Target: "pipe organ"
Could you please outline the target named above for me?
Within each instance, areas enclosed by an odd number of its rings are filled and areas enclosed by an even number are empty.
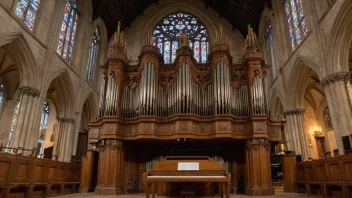
[[[155,147],[154,142],[164,142],[164,147],[179,138],[185,138],[205,141],[209,139],[209,145],[214,140],[221,141],[225,139],[232,141],[241,141],[245,147],[246,175],[248,181],[246,194],[259,195],[266,195],[273,194],[270,179],[270,171],[259,170],[270,170],[269,155],[270,141],[281,141],[281,121],[270,120],[267,115],[267,104],[264,92],[265,67],[261,54],[258,49],[256,35],[249,26],[247,38],[245,42],[246,46],[242,64],[232,64],[232,59],[226,39],[221,30],[208,55],[208,63],[197,63],[194,58],[192,49],[188,47],[187,36],[181,38],[174,63],[165,65],[158,48],[148,43],[142,47],[138,65],[129,65],[126,58],[126,43],[119,32],[115,34],[114,39],[110,47],[108,64],[104,68],[104,76],[99,105],[100,114],[96,121],[91,122],[89,129],[89,142],[92,149],[99,152],[99,165],[98,185],[95,192],[99,194],[124,194],[132,181],[127,182],[122,178],[132,178],[126,170],[130,170],[133,166],[127,166],[126,155],[131,155],[124,148],[135,141],[136,146],[141,141]],[[160,153],[143,160],[141,167],[152,169],[155,161],[159,160]],[[115,174],[112,178],[109,174]]]
[[[211,116],[223,114],[232,115],[238,117],[247,117],[253,114],[265,114],[266,110],[262,79],[258,75],[258,70],[255,71],[251,87],[253,97],[251,104],[253,108],[251,114],[249,111],[250,106],[249,104],[248,83],[242,73],[241,80],[234,77],[230,70],[238,70],[235,66],[231,66],[223,62],[217,62],[214,67],[208,66],[206,75],[197,73],[200,71],[192,61],[181,61],[178,66],[176,65],[173,72],[167,80],[173,79],[169,82],[164,82],[164,76],[156,76],[156,68],[153,62],[148,62],[140,68],[137,73],[130,77],[139,80],[133,84],[128,84],[129,80],[124,80],[128,83],[118,86],[112,71],[110,74],[106,84],[107,90],[101,94],[101,101],[105,99],[105,105],[101,102],[100,110],[101,116],[118,116],[122,118],[135,118],[139,116],[146,116],[167,117],[179,114],[192,114],[198,116]],[[117,105],[120,98],[121,110],[118,114],[118,107]],[[153,46],[146,46],[156,51]],[[157,66],[163,70],[163,65]],[[122,96],[118,98],[120,91]]]

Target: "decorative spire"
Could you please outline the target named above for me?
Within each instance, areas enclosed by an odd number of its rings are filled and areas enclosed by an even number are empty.
[[[186,27],[185,32],[183,36],[183,39],[182,46],[184,46],[188,47],[189,45],[188,30]]]
[[[125,57],[127,53],[127,42],[128,41],[124,40],[124,33],[125,32],[121,31],[121,24],[119,20],[117,30],[114,35],[113,41],[110,47],[109,58],[125,58]]]
[[[256,34],[253,30],[249,24],[248,26],[248,33],[245,41],[245,45],[246,49],[250,48],[256,50],[258,49],[258,40]]]

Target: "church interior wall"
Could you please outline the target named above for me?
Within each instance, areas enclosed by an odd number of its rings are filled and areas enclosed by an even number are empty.
[[[88,136],[88,125],[90,121],[95,120],[98,110],[103,68],[107,62],[109,40],[107,30],[103,19],[99,18],[92,22],[93,10],[90,1],[77,0],[79,8],[81,12],[74,50],[74,58],[70,64],[57,53],[57,47],[64,11],[65,1],[42,0],[34,30],[30,31],[14,13],[18,0],[2,0],[0,6],[0,56],[3,50],[12,55],[18,71],[15,76],[20,81],[3,82],[7,87],[10,100],[8,100],[5,107],[0,110],[0,143],[6,144],[12,124],[3,120],[13,120],[15,108],[19,101],[20,93],[16,90],[21,86],[29,86],[36,89],[40,92],[39,98],[32,100],[33,123],[28,124],[28,130],[38,131],[44,101],[49,102],[50,112],[44,142],[44,148],[55,146],[55,135],[60,118],[66,123],[71,122],[70,140],[61,146],[70,146],[73,154],[76,153],[78,133],[84,133]],[[352,66],[351,50],[347,53],[344,46],[337,49],[336,43],[341,42],[338,37],[346,38],[346,43],[352,44],[352,28],[346,26],[347,21],[349,26],[352,22],[345,19],[351,11],[346,11],[352,4],[349,0],[318,1],[303,0],[303,5],[307,22],[308,34],[294,50],[291,49],[284,7],[282,0],[272,0],[272,11],[267,6],[262,14],[258,34],[260,50],[264,55],[264,59],[268,60],[270,55],[266,52],[265,35],[265,23],[268,18],[273,26],[273,43],[275,56],[271,63],[275,72],[268,71],[269,75],[267,84],[271,116],[283,115],[291,110],[304,109],[304,134],[307,141],[310,157],[314,159],[320,158],[315,137],[315,131],[320,130],[325,138],[325,151],[330,151],[334,156],[333,151],[342,148],[339,141],[342,130],[344,135],[351,135],[351,125],[347,122],[351,117],[351,112],[343,114],[340,110],[352,106],[352,82],[348,87],[350,104],[335,109],[336,105],[332,96],[337,94],[319,84],[330,74],[351,69],[346,63],[346,57],[350,56],[349,62]],[[180,10],[190,13],[199,18],[204,24],[208,31],[211,45],[215,36],[215,31],[221,23],[224,32],[231,41],[231,54],[233,58],[233,64],[241,64],[243,60],[245,41],[244,35],[210,7],[205,9],[204,3],[200,1],[174,0],[161,0],[151,5],[124,29],[125,38],[128,42],[127,56],[131,65],[139,64],[138,57],[147,32],[151,32],[157,22],[167,15]],[[141,175],[145,171],[147,159],[139,161],[136,153],[129,153],[125,152],[123,156],[126,172],[123,179],[124,183],[132,182],[124,192],[131,192],[144,190]],[[95,81],[92,83],[87,80],[87,65],[94,32],[97,25],[101,33],[97,67],[95,71]],[[326,128],[324,122],[324,112],[327,107],[331,107],[332,123],[336,128]],[[237,166],[236,171],[244,167],[244,156],[239,156],[240,159],[229,159],[230,166]],[[286,121],[284,134],[285,138],[289,138],[292,131],[287,129],[290,125]],[[35,147],[39,138],[32,136],[30,146]],[[310,89],[312,76],[316,77],[316,87]],[[143,143],[134,149],[144,150]],[[337,58],[334,50],[342,52]],[[226,154],[233,156],[239,154],[234,152]],[[59,159],[63,161],[69,161],[68,157]],[[345,118],[344,122],[339,120],[338,116]],[[346,22],[345,26],[338,25],[342,22]],[[12,53],[19,51],[17,56]],[[22,44],[13,44],[20,41]],[[68,142],[73,141],[73,145]]]
[[[16,1],[1,1],[0,6],[0,15],[2,19],[0,23],[2,27],[7,27],[0,30],[0,35],[8,35],[8,39],[13,35],[23,35],[24,41],[28,44],[30,52],[24,52],[32,55],[36,62],[30,66],[37,77],[30,79],[28,73],[20,68],[20,73],[24,75],[24,81],[21,81],[21,85],[28,86],[33,86],[41,92],[40,98],[34,106],[38,115],[34,115],[34,121],[33,128],[38,132],[41,113],[46,96],[48,87],[53,79],[63,72],[66,72],[66,80],[57,86],[61,87],[68,82],[72,82],[71,100],[75,101],[70,108],[71,113],[67,114],[63,114],[58,112],[58,116],[68,116],[73,119],[78,119],[83,104],[82,99],[74,100],[82,94],[92,93],[98,96],[101,78],[101,75],[97,75],[95,82],[97,84],[92,84],[86,80],[86,67],[88,55],[92,39],[92,34],[94,28],[91,22],[92,14],[92,9],[90,3],[83,1],[77,1],[79,5],[81,12],[74,55],[75,59],[71,65],[63,60],[56,52],[59,34],[63,16],[65,1],[41,1],[41,3],[34,30],[30,31],[14,13],[15,5]],[[103,54],[107,52],[107,39],[106,28],[102,21],[98,21],[93,25],[99,25],[103,33],[100,40],[102,48],[100,53]],[[50,119],[47,132],[46,140],[50,140],[51,127],[52,123],[56,121],[56,115],[54,119]],[[104,65],[106,61],[106,55],[101,55],[99,61],[99,65]],[[12,108],[3,115],[13,116],[14,108]],[[68,105],[61,102],[59,109],[65,108]],[[6,134],[1,132],[1,136],[8,137],[8,130]],[[0,43],[6,43],[11,42],[11,40],[3,40]],[[52,143],[46,141],[46,147],[51,145]],[[36,82],[28,85],[28,80]],[[54,110],[51,117],[57,113]],[[98,73],[102,72],[97,67]],[[21,67],[26,67],[26,65],[21,65]],[[65,95],[67,90],[64,89]],[[4,39],[7,37],[1,36]]]

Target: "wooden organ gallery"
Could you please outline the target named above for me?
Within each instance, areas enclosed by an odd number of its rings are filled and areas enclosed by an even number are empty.
[[[242,65],[233,65],[227,38],[220,28],[214,42],[209,51],[207,63],[197,63],[193,57],[193,51],[189,47],[187,30],[179,38],[179,48],[174,62],[170,64],[163,64],[163,57],[156,46],[153,46],[149,34],[141,50],[140,64],[136,66],[128,65],[126,58],[126,43],[123,38],[123,32],[117,31],[109,51],[109,60],[104,75],[103,91],[100,100],[100,118],[89,126],[89,152],[82,162],[82,173],[91,179],[95,173],[98,183],[86,178],[80,187],[93,190],[98,194],[124,194],[134,192],[146,192],[147,198],[150,194],[165,195],[179,195],[183,187],[188,185],[193,188],[197,196],[211,196],[229,192],[238,189],[249,195],[269,195],[274,193],[271,182],[270,159],[270,148],[271,142],[281,141],[281,121],[269,120],[267,113],[263,79],[265,72],[265,65],[257,45],[257,36],[249,25]],[[199,169],[195,171],[178,171],[175,162],[199,162]],[[212,176],[225,179],[220,180],[208,179]],[[172,180],[163,179],[157,180],[163,176]]]

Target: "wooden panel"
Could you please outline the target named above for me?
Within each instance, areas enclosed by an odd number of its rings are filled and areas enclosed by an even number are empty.
[[[25,161],[20,161],[15,164],[16,170],[17,171],[13,172],[13,182],[18,183],[26,182],[26,179],[28,182],[29,178],[29,173],[30,163]]]
[[[45,192],[46,186],[50,184],[60,184],[57,182],[66,181],[72,182],[71,183],[64,184],[67,188],[63,191],[60,190],[60,186],[56,185],[59,190],[55,190],[49,189],[48,191],[49,195],[60,193],[67,193],[71,192],[75,185],[73,182],[79,183],[80,171],[80,165],[59,162],[46,159],[41,159],[24,156],[20,156],[4,153],[0,153],[0,184],[6,186],[11,186],[9,197],[30,197],[35,196],[42,197]],[[10,190],[5,188],[2,192]],[[58,174],[58,170],[62,171]],[[57,176],[60,174],[61,178]]]
[[[344,165],[345,172],[344,175],[345,176],[347,181],[352,182],[352,161],[348,161],[350,162],[345,162]]]
[[[298,173],[297,178],[298,186],[302,189],[298,189],[298,191],[307,192],[305,193],[309,194],[320,191],[323,193],[327,193],[326,196],[331,196],[332,191],[341,194],[341,196],[335,196],[338,197],[342,197],[342,193],[343,194],[347,195],[349,189],[346,185],[352,182],[352,155],[342,155],[342,156],[310,161],[302,163],[298,163],[296,167]],[[303,168],[305,173],[303,176],[301,174]]]
[[[317,179],[320,181],[327,181],[328,178],[327,177],[326,169],[325,168],[325,164],[320,164],[316,166],[317,170]]]
[[[335,164],[328,164],[328,168],[330,172],[330,176],[332,180],[338,180],[342,179],[342,171],[341,173],[342,169],[341,171],[340,166],[338,163],[333,163]]]
[[[45,171],[45,165],[43,164],[36,164],[33,166],[32,177],[31,175],[31,180],[40,183],[38,182],[43,183],[44,183]]]
[[[3,184],[7,183],[8,178],[10,169],[10,162],[8,161],[0,161],[0,184]]]

